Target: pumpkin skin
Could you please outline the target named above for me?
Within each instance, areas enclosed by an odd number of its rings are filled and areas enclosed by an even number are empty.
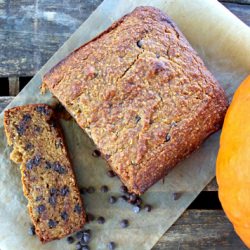
[[[216,175],[219,189],[219,198],[223,208],[227,216],[234,226],[235,231],[246,245],[250,249],[250,76],[248,76],[242,83],[235,93],[231,104],[226,114],[220,139],[220,148],[218,154],[216,165]]]

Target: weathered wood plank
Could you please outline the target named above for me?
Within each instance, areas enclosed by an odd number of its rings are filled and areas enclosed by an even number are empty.
[[[11,76],[13,77],[9,77],[8,79],[9,81],[9,95],[11,96],[15,96],[19,93],[20,89],[19,77]]]
[[[231,224],[225,215],[223,211],[219,210],[187,210],[166,233],[162,236],[152,250],[179,250],[183,249],[202,250],[212,249],[225,250],[230,250],[234,249],[241,250],[245,250],[247,249],[236,234]]]
[[[0,55],[0,77],[11,76],[30,76],[35,74],[41,67],[54,53],[63,43],[79,26],[103,0],[93,0],[83,1],[77,0],[67,1],[45,0],[36,1],[28,0],[14,1],[16,0],[2,0],[0,3]],[[250,10],[250,5],[232,4],[224,3],[229,9],[250,26],[249,14]],[[235,2],[245,3],[250,2],[250,0],[239,0]]]

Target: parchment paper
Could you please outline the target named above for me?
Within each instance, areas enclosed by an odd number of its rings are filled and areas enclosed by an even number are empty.
[[[52,99],[50,94],[40,95],[39,90],[42,75],[55,64],[62,59],[70,52],[96,35],[106,28],[114,21],[126,13],[132,11],[137,5],[152,5],[161,9],[169,15],[175,21],[202,58],[208,67],[224,87],[230,97],[243,78],[250,72],[250,29],[216,1],[210,0],[194,0],[190,1],[182,0],[105,0],[89,18],[71,37],[36,75],[24,89],[12,102],[8,107],[29,103],[45,102],[50,103]],[[120,249],[150,249],[167,229],[171,226],[204,187],[214,177],[215,171],[214,167],[218,146],[219,132],[210,137],[197,152],[177,166],[165,179],[165,183],[160,182],[153,186],[143,197],[145,201],[155,207],[150,214],[143,211],[138,214],[134,214],[129,205],[121,201],[111,206],[107,201],[108,195],[98,192],[85,196],[86,209],[97,216],[102,214],[106,219],[105,225],[99,225],[95,222],[85,227],[93,229],[93,239],[90,245],[92,249],[107,249],[106,243],[112,240],[116,242]],[[19,167],[10,162],[9,157],[10,150],[7,146],[3,130],[3,113],[0,117],[0,135],[2,139],[0,145],[0,250],[15,249],[24,250],[58,250],[75,249],[75,246],[68,245],[65,239],[42,245],[36,237],[29,236],[27,232],[30,221],[26,207],[27,202],[22,193]],[[106,176],[106,163],[101,159],[92,158],[91,153],[94,147],[91,141],[73,121],[64,121],[63,126],[79,184],[85,186],[93,185],[97,188],[104,184],[108,185],[111,189],[113,194],[117,195],[119,191],[120,181]],[[131,225],[126,229],[120,229],[119,220],[125,218],[129,219]],[[184,192],[178,201],[173,201],[172,192]]]

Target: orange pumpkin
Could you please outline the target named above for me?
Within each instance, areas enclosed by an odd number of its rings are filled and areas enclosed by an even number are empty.
[[[216,176],[219,188],[219,198],[223,208],[230,221],[232,222],[237,233],[246,245],[250,248],[250,76],[248,76],[242,83],[236,92],[234,96],[225,118],[220,141],[220,147],[216,164]]]

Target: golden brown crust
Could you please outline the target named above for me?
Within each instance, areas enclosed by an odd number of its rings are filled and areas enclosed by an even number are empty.
[[[35,227],[36,233],[42,242],[47,242],[55,239],[59,239],[82,228],[85,222],[85,214],[82,202],[73,171],[71,162],[70,162],[61,128],[54,118],[54,111],[48,105],[42,104],[33,104],[16,107],[4,112],[4,123],[8,144],[13,146],[13,150],[10,157],[14,162],[22,164],[20,166],[22,177],[23,190],[28,202],[28,208],[30,215]]]
[[[44,83],[53,95],[57,97],[76,120],[79,125],[89,134],[111,167],[120,177],[130,191],[140,194],[165,175],[168,171],[172,167],[198,147],[207,136],[220,128],[227,108],[227,101],[224,92],[176,26],[169,18],[158,9],[150,7],[138,7],[131,13],[125,16],[113,24],[110,28],[94,39],[78,49],[51,70],[44,78]]]

